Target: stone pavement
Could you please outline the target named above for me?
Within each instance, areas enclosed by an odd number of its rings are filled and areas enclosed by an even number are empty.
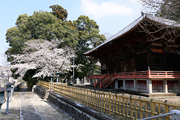
[[[10,114],[5,114],[6,110],[6,107],[7,103],[4,103],[2,106],[1,115],[0,120],[71,120],[71,118],[66,115],[65,115],[63,111],[61,111],[54,106],[50,104],[44,100],[40,98],[35,94],[31,92],[26,91],[26,88],[23,89],[22,88],[20,92],[15,92],[12,100],[9,105],[10,106],[9,110]],[[26,87],[26,85],[23,86]]]

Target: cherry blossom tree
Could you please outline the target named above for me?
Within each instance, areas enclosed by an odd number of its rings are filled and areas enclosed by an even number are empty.
[[[19,74],[21,77],[25,77],[24,76],[28,70],[36,70],[36,72],[33,76],[33,78],[38,77],[44,77],[52,75],[50,74],[52,73],[59,72],[63,74],[68,72],[71,68],[71,61],[70,61],[74,54],[74,51],[71,49],[67,47],[63,48],[58,48],[59,44],[59,41],[53,40],[55,41],[42,40],[38,39],[36,40],[32,40],[25,42],[26,47],[23,50],[22,54],[14,55],[13,54],[14,59],[11,64],[12,64],[11,69],[17,69],[15,73],[15,74]]]

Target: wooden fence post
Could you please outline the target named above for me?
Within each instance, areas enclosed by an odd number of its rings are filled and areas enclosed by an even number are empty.
[[[115,103],[116,107],[116,113],[115,111],[116,117],[117,119],[118,117],[118,97],[116,92],[115,98],[116,96],[115,100],[116,99]]]
[[[108,96],[109,94],[109,115],[111,115],[111,94],[109,92]]]
[[[155,106],[153,100],[153,99],[150,100],[151,112],[151,116],[154,116],[154,112]]]
[[[142,104],[141,97],[139,97],[139,102],[140,108],[139,106],[140,114],[140,119],[144,118],[143,117],[143,116],[142,112],[143,114],[142,109]]]
[[[124,114],[125,116],[125,106],[124,108],[125,104],[124,105],[125,101],[124,98],[125,100],[124,95],[123,93],[122,98],[122,114],[123,120],[125,119]]]
[[[165,113],[166,113],[170,112],[168,110],[167,100],[164,101],[165,109]],[[166,115],[165,120],[169,120],[169,119]]]
[[[132,95],[130,95],[130,110],[131,114],[130,112],[130,117],[133,118],[133,107],[132,109],[133,105]]]

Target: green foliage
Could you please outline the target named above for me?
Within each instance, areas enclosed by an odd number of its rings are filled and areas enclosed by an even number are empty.
[[[105,41],[105,36],[100,34],[99,33],[99,27],[94,20],[89,19],[87,16],[80,16],[77,21],[76,19],[73,23],[76,28],[78,32],[78,43],[76,47],[76,53],[77,57],[75,61],[76,64],[80,64],[84,65],[80,68],[80,71],[76,71],[76,77],[81,78],[90,74],[92,74],[95,69],[95,67],[97,62],[98,61],[93,58],[88,57],[84,55],[84,53],[95,47],[96,47]]]
[[[39,12],[34,12],[34,14],[32,16],[28,16],[25,14],[18,17],[16,22],[16,26],[11,28],[7,30],[6,36],[6,40],[9,44],[10,48],[6,51],[6,53],[10,59],[10,57],[13,54],[17,54],[22,52],[22,48],[24,47],[24,42],[35,39],[43,39],[48,40],[50,41],[54,39],[58,39],[62,44],[59,45],[60,47],[65,45],[70,47],[75,48],[75,47],[77,43],[77,38],[76,40],[77,33],[75,29],[73,29],[69,22],[58,20],[57,19],[55,16],[48,12],[45,12],[41,11]]]
[[[23,80],[27,81],[27,86],[29,90],[31,90],[33,86],[34,84],[35,86],[38,82],[38,78],[32,78],[36,72],[36,70],[28,70],[23,78]]]
[[[53,6],[48,7],[52,9],[52,12],[51,13],[59,19],[63,21],[65,21],[68,15],[68,14],[67,10],[62,7],[63,6],[57,5],[51,5]]]
[[[11,69],[12,75],[11,76],[15,79],[19,79],[17,78],[21,76],[19,74],[15,74],[15,72],[18,70],[16,69]]]
[[[179,0],[163,0],[163,2],[160,6],[160,8],[158,12],[157,11],[157,16],[160,16],[171,20],[180,21],[180,4]]]
[[[19,31],[18,27],[13,27],[9,29],[8,28],[6,35],[6,41],[10,44],[8,45],[12,48],[9,48],[7,53],[11,54],[15,54],[20,53],[21,50],[23,45],[24,40],[21,33],[20,34],[20,29]],[[15,48],[17,49],[14,49]]]
[[[11,28],[7,30],[6,36],[6,40],[9,44],[10,47],[6,52],[9,61],[13,60],[12,56],[11,55],[17,54],[21,54],[23,49],[25,46],[25,42],[30,40],[39,39],[43,39],[51,41],[56,39],[60,41],[58,47],[68,47],[72,48],[76,50],[76,56],[77,56],[75,60],[76,65],[82,64],[83,65],[79,68],[81,69],[76,70],[76,77],[81,78],[90,74],[95,74],[100,72],[100,67],[96,64],[98,60],[88,57],[85,56],[84,53],[96,47],[105,41],[105,36],[100,34],[99,27],[94,20],[89,19],[87,16],[81,16],[76,20],[72,22],[70,21],[66,21],[66,20],[68,13],[64,8],[58,5],[53,5],[49,7],[53,10],[52,11],[51,13],[42,11],[36,12],[31,16],[29,16],[26,14],[21,15],[17,18],[16,25],[16,26]],[[31,77],[35,74],[36,70],[28,70],[23,79],[27,81],[28,81],[28,87],[31,88],[33,84],[37,82],[37,81],[38,80]]]

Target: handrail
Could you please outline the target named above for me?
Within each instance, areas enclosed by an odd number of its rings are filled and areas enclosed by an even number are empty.
[[[99,74],[101,75],[89,75],[89,78],[92,79],[99,79],[104,77],[104,74]]]
[[[172,115],[179,115],[180,117],[180,111],[176,110],[170,110],[170,112],[168,113],[158,115],[154,116],[141,119],[138,120],[152,120],[152,119],[164,117]],[[177,120],[179,119],[174,119]],[[172,118],[172,120],[173,120],[173,119]]]
[[[107,83],[114,77],[115,73],[113,73],[109,75],[106,80],[105,80],[100,84],[103,86]]]
[[[94,88],[103,81],[108,77],[109,77],[109,72],[108,74],[104,74],[103,77],[104,78],[100,78],[102,79],[98,81],[94,84]]]
[[[131,72],[127,72],[115,73],[117,74],[113,77],[115,78],[124,79],[129,78],[133,78],[131,79],[136,78],[142,79],[157,78],[168,78],[166,79],[170,78],[168,79],[175,78],[180,78],[180,71],[152,71],[148,70],[150,71],[141,71]],[[91,78],[95,78],[99,79],[97,78],[102,78],[102,75],[95,75],[93,76],[92,74]]]

